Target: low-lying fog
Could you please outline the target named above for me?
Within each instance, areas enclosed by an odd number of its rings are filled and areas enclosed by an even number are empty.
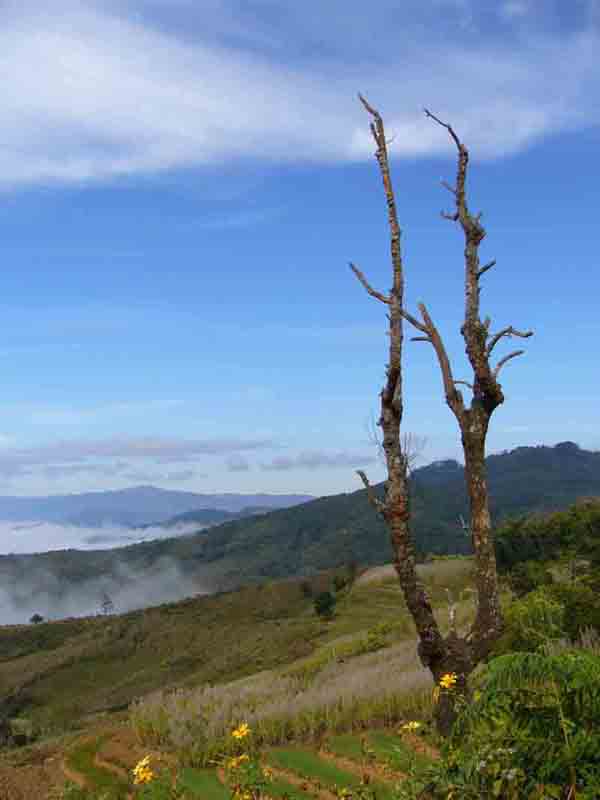
[[[179,600],[197,594],[211,593],[216,589],[209,580],[192,579],[183,575],[174,559],[162,558],[154,566],[152,570],[137,574],[120,562],[112,576],[100,576],[77,586],[77,590],[66,591],[59,578],[49,570],[39,567],[32,568],[24,578],[0,585],[0,625],[29,624],[30,617],[37,613],[47,620],[95,615],[103,612],[102,604],[107,595],[113,605],[107,608],[114,614]],[[183,523],[167,528],[156,526],[138,529],[109,525],[93,528],[44,522],[0,522],[0,555],[38,553],[68,549],[89,550],[105,550],[145,541],[189,535],[206,527],[195,523]]]

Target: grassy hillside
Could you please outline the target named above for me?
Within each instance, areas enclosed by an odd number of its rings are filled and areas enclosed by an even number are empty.
[[[331,588],[334,571],[324,572],[307,580],[282,580],[112,617],[75,619],[30,626],[7,626],[0,628],[0,683],[3,688],[3,707],[16,729],[38,734],[36,743],[6,752],[0,760],[0,795],[4,764],[15,765],[10,780],[17,781],[19,767],[47,761],[49,754],[60,759],[66,775],[86,775],[96,787],[109,787],[111,798],[126,798],[123,781],[101,765],[116,741],[101,734],[90,737],[99,725],[114,724],[125,738],[138,725],[146,741],[127,744],[129,759],[143,751],[158,753],[152,742],[159,731],[163,698],[181,696],[171,690],[206,693],[218,699],[219,708],[246,714],[244,703],[260,694],[291,712],[302,708],[303,725],[327,698],[337,698],[341,720],[355,713],[385,678],[389,689],[401,698],[415,690],[426,700],[431,679],[417,661],[414,632],[395,576],[375,570],[359,576],[353,586],[339,590],[335,615],[328,621],[315,616],[313,600],[316,593]],[[470,582],[471,560],[457,558],[418,567],[437,607],[446,605],[444,586],[460,589]],[[281,791],[307,779],[279,770],[277,783]],[[214,773],[185,773],[192,785],[213,786]],[[462,625],[472,616],[472,604],[463,601],[458,615]],[[35,796],[43,799],[45,788],[39,787]],[[290,686],[295,705],[290,707]],[[317,797],[309,792],[296,797]],[[347,779],[358,780],[346,771]],[[339,706],[343,693],[345,706]]]
[[[350,592],[340,594],[335,618],[326,622],[315,616],[312,595],[331,586],[333,572],[324,572],[303,585],[300,579],[270,582],[222,594],[206,596],[112,617],[81,618],[29,626],[0,626],[0,681],[5,699],[14,698],[12,716],[25,715],[41,732],[56,732],[80,723],[88,714],[126,708],[136,697],[165,686],[193,686],[223,683],[321,654],[320,659],[333,657],[328,644],[344,637],[362,636],[373,629],[385,644],[415,634],[394,576],[378,584],[357,583]],[[431,591],[434,602],[444,605],[447,600],[440,584],[463,587],[470,576],[470,558],[419,567]]]
[[[70,790],[69,800],[131,799],[131,770],[144,756],[176,770],[186,798],[230,798],[223,784],[229,773],[214,769],[214,759],[239,754],[241,745],[231,738],[231,729],[245,720],[252,732],[244,746],[274,772],[270,797],[334,799],[342,784],[356,794],[369,785],[387,800],[414,800],[413,788],[435,773],[443,794],[425,795],[434,800],[448,797],[444,785],[468,800],[481,800],[485,777],[476,775],[491,754],[489,785],[500,786],[498,800],[514,800],[517,786],[525,786],[531,768],[538,770],[529,782],[545,783],[555,798],[566,796],[566,781],[580,777],[578,796],[590,800],[600,783],[593,755],[600,750],[597,678],[600,674],[599,644],[590,636],[573,655],[573,644],[563,638],[577,616],[582,592],[597,605],[587,579],[593,580],[600,505],[589,503],[545,519],[550,531],[557,525],[565,542],[578,542],[589,555],[587,575],[577,579],[560,568],[562,561],[580,552],[555,550],[547,564],[536,560],[534,572],[503,578],[501,601],[508,627],[488,665],[482,665],[471,678],[483,695],[481,711],[473,716],[485,723],[475,739],[464,738],[464,750],[433,754],[441,743],[431,731],[432,679],[417,658],[413,624],[407,613],[393,568],[381,566],[361,572],[354,582],[339,587],[334,618],[320,619],[314,614],[314,595],[334,585],[335,571],[324,572],[308,580],[286,579],[117,616],[0,628],[0,682],[6,688],[3,710],[14,730],[38,733],[38,741],[0,756],[0,790],[13,800],[50,800],[51,766],[58,758],[58,772],[85,788]],[[418,567],[444,632],[448,629],[446,588],[459,597],[457,623],[461,633],[474,618],[471,558],[441,558]],[[536,676],[525,677],[538,660],[561,675],[554,689],[563,693],[560,714],[543,691],[537,708]],[[406,721],[422,720],[420,737],[401,728]],[[499,695],[504,703],[516,696],[517,705],[504,711],[493,703]],[[528,536],[527,526],[512,526],[506,535]],[[553,640],[547,658],[537,646],[549,637]],[[561,583],[546,585],[546,570],[555,574]],[[587,537],[574,536],[584,523]],[[562,726],[570,725],[566,747]],[[518,599],[507,589],[517,587]],[[578,769],[585,763],[588,777]]]

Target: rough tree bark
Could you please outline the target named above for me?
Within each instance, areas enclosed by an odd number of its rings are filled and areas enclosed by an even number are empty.
[[[455,196],[456,212],[443,217],[460,222],[465,238],[465,318],[461,330],[474,376],[472,383],[455,380],[443,342],[424,304],[419,304],[421,322],[403,309],[403,268],[400,244],[401,235],[390,173],[384,126],[380,114],[359,94],[359,99],[374,121],[369,125],[377,147],[376,153],[386,196],[391,237],[393,284],[388,296],[373,289],[361,271],[351,262],[350,267],[369,294],[388,306],[390,347],[386,382],[381,392],[381,415],[377,424],[383,429],[383,442],[388,476],[383,502],[377,498],[364,472],[358,471],[372,505],[385,520],[390,531],[396,572],[419,637],[418,654],[423,665],[429,668],[437,686],[443,674],[456,673],[456,685],[452,691],[442,692],[436,705],[435,719],[438,732],[447,737],[456,717],[455,699],[468,696],[467,678],[476,666],[487,657],[503,629],[485,470],[485,442],[491,414],[505,400],[497,377],[502,365],[524,351],[514,351],[501,359],[493,370],[488,360],[496,344],[505,336],[529,337],[533,332],[520,332],[509,326],[490,336],[490,317],[481,322],[479,314],[479,279],[496,261],[480,266],[478,248],[485,235],[480,213],[474,217],[468,211],[465,192],[468,152],[451,127],[425,109],[426,116],[447,129],[458,149],[458,171],[456,187],[443,184]],[[460,638],[453,624],[447,636],[442,636],[426,591],[417,577],[410,523],[407,472],[407,454],[403,453],[400,431],[403,410],[401,361],[403,338],[403,318],[422,333],[413,340],[432,343],[439,363],[446,401],[458,421],[464,453],[476,571],[477,608],[475,621],[466,636]],[[466,384],[473,394],[470,406],[466,406],[456,384]]]

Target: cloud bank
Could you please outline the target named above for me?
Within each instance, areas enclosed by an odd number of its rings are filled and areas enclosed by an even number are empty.
[[[385,115],[393,155],[413,158],[449,153],[452,145],[442,130],[423,117],[423,104],[451,122],[461,137],[485,159],[518,151],[542,136],[599,123],[600,109],[588,101],[600,89],[599,40],[595,2],[573,4],[583,9],[569,30],[544,30],[542,12],[535,17],[539,28],[507,29],[504,40],[490,33],[503,21],[521,25],[532,17],[527,2],[505,2],[485,28],[472,3],[438,2],[435,16],[413,2],[400,19],[396,4],[385,2],[375,21],[362,3],[319,5],[317,33],[309,5],[264,2],[260,14],[239,11],[226,1],[194,4],[62,2],[60,13],[25,0],[4,4],[0,12],[0,75],[4,89],[0,119],[3,147],[0,156],[0,179],[5,186],[60,182],[96,181],[175,169],[212,167],[236,161],[341,163],[372,158],[373,146],[364,112],[355,98],[360,89]],[[395,41],[402,31],[402,48]]]

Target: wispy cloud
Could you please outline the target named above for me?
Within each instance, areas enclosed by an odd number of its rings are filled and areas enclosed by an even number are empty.
[[[92,463],[94,459],[139,459],[152,458],[156,463],[174,464],[204,456],[220,455],[248,450],[253,451],[274,447],[274,442],[266,439],[218,439],[190,440],[160,437],[116,437],[111,439],[92,441],[80,440],[60,441],[42,446],[26,448],[5,448],[0,451],[0,475],[7,477],[20,474],[28,474],[32,467],[44,467],[46,477],[62,477],[80,472],[91,472],[114,475],[130,467],[127,462],[105,465]]]
[[[227,469],[232,472],[244,472],[250,470],[250,465],[247,459],[240,455],[236,455],[231,457],[227,461]]]
[[[600,68],[596,54],[600,42],[594,26],[556,35],[536,35],[517,45],[489,39],[447,37],[444,46],[421,23],[419,4],[412,4],[410,32],[401,51],[381,45],[372,59],[372,41],[363,58],[357,56],[375,25],[362,4],[333,4],[330,10],[319,4],[329,23],[318,22],[322,45],[319,51],[308,10],[293,3],[264,3],[263,27],[248,12],[246,41],[232,31],[232,6],[228,3],[174,4],[180,25],[159,25],[161,4],[127,2],[116,17],[99,4],[64,1],[61,13],[41,10],[39,2],[6,3],[0,12],[0,76],[4,88],[0,122],[3,142],[0,175],[5,185],[60,181],[86,181],[193,166],[214,165],[244,159],[334,162],[372,158],[373,147],[364,112],[355,99],[359,88],[385,113],[388,131],[394,136],[391,153],[413,157],[450,152],[450,143],[442,130],[422,117],[423,104],[450,121],[481,158],[513,152],[544,135],[598,122],[599,110],[587,100],[598,92]],[[400,26],[397,4],[383,3],[387,26],[377,17],[379,35],[388,37]],[[456,13],[464,20],[475,6],[454,2]],[[286,63],[282,56],[296,39],[303,45]],[[515,16],[522,2],[505,3]],[[398,74],[402,74],[402,95],[398,94]],[[272,20],[289,19],[285,28]]]
[[[281,471],[297,469],[310,469],[346,467],[357,467],[374,463],[376,460],[373,456],[343,452],[333,453],[314,451],[306,451],[294,457],[277,457],[270,462],[261,464],[262,470],[270,470]]]
[[[508,19],[518,18],[526,16],[531,11],[530,3],[525,0],[507,0],[500,5],[500,11],[501,15]]]

